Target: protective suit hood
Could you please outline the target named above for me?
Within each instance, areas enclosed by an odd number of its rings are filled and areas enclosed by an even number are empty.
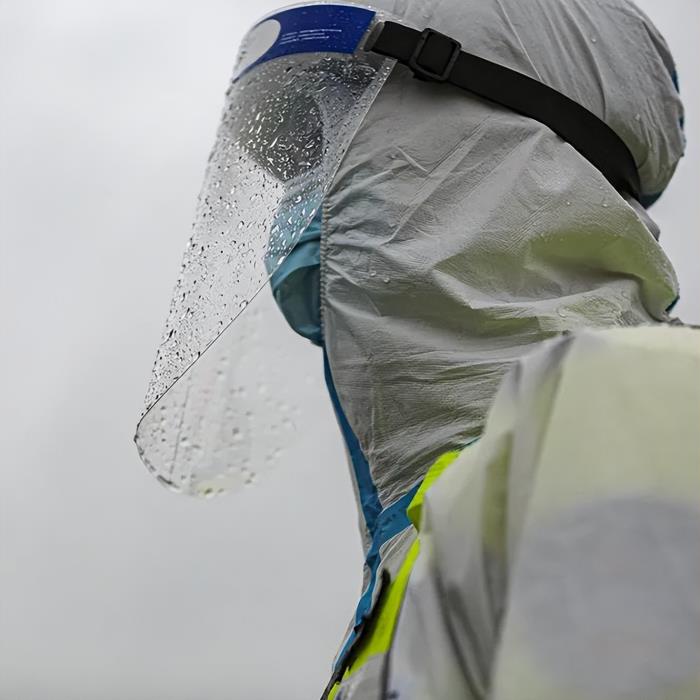
[[[624,1],[535,0],[524,7],[513,0],[384,3],[384,12],[353,3],[304,3],[278,11],[257,23],[243,40],[160,346],[135,440],[145,463],[168,488],[208,497],[251,481],[287,445],[294,423],[285,413],[293,383],[261,310],[261,292],[270,278],[277,302],[292,300],[284,316],[307,337],[327,347],[327,376],[352,457],[365,524],[414,488],[434,456],[478,436],[489,401],[506,367],[544,338],[585,325],[631,325],[662,318],[677,294],[674,273],[655,240],[656,229],[642,206],[663,191],[683,150],[682,111],[668,49],[646,17]],[[417,81],[394,58],[426,77],[451,80],[444,86]],[[306,288],[319,290],[308,307]]]
[[[507,369],[542,340],[581,327],[629,326],[663,320],[678,294],[675,272],[656,240],[658,230],[639,203],[624,199],[589,162],[544,125],[457,89],[415,81],[408,70],[397,66],[365,117],[324,200],[321,263],[322,322],[330,372],[339,402],[364,456],[380,507],[391,506],[417,484],[436,457],[479,436],[492,397]],[[651,200],[666,187],[683,152],[682,107],[675,85],[673,62],[665,42],[646,16],[627,0],[532,0],[383,0],[375,4],[417,27],[429,26],[460,41],[466,50],[541,80],[591,110],[621,135],[638,164],[643,193]]]

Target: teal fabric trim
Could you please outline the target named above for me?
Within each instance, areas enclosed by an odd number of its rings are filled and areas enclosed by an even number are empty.
[[[285,260],[273,274],[270,281],[273,295],[278,306],[291,328],[297,333],[318,346],[322,345],[320,298],[320,252],[322,221],[322,216],[319,212]]]
[[[333,380],[328,357],[324,349],[324,376],[334,410],[349,454],[357,486],[360,504],[366,527],[370,536],[374,540],[378,530],[378,522],[383,510],[377,489],[372,477],[370,467],[363,453],[358,439],[352,429],[343,409]]]
[[[411,490],[387,508],[382,508],[376,485],[372,478],[370,467],[363,453],[358,440],[351,427],[341,405],[333,380],[327,355],[324,351],[324,373],[331,400],[350,456],[364,521],[371,539],[371,545],[366,555],[365,566],[369,572],[369,581],[357,605],[353,627],[342,648],[334,664],[336,670],[342,667],[358,637],[364,623],[371,612],[381,561],[381,547],[404,530],[411,526],[407,513],[407,509],[421,484],[416,484]]]

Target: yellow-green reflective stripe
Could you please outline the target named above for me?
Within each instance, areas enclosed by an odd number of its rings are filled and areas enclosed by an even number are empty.
[[[391,583],[386,598],[381,603],[381,608],[378,614],[371,624],[366,641],[360,645],[358,653],[349,668],[350,673],[365,664],[369,658],[375,655],[387,653],[391,646],[394,631],[412,568],[419,553],[420,544],[417,539],[410,548],[395,578]]]
[[[371,625],[364,633],[365,639],[360,642],[356,656],[343,675],[343,679],[346,679],[361,668],[371,657],[388,653],[390,649],[399,614],[412,569],[420,550],[420,543],[417,539],[410,548],[396,576],[391,582],[386,596],[381,603],[377,614]],[[408,517],[418,531],[425,494],[447,468],[460,455],[460,451],[452,451],[444,454],[432,465],[420,487],[407,509]],[[328,700],[334,700],[342,683],[338,682],[333,688],[328,696]]]
[[[457,458],[462,453],[459,451],[450,451],[441,456],[432,466],[426,475],[418,491],[407,509],[407,515],[416,529],[420,530],[420,521],[424,499],[426,493],[443,473]]]
[[[345,672],[343,678],[347,678],[361,668],[371,657],[386,654],[390,649],[396,624],[412,568],[418,555],[420,546],[417,539],[409,549],[405,558],[396,576],[390,584],[385,598],[380,604],[378,613],[365,633],[365,639],[360,642],[356,656]],[[327,699],[333,700],[337,694],[340,684],[336,684]]]

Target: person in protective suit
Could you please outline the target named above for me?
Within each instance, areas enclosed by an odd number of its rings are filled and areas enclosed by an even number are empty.
[[[698,483],[691,456],[669,436],[682,436],[698,413],[689,400],[685,419],[644,414],[644,400],[670,398],[683,386],[683,370],[662,389],[644,386],[649,376],[694,349],[691,338],[666,336],[668,344],[645,362],[651,335],[584,335],[550,344],[545,355],[520,365],[543,341],[585,329],[663,323],[678,294],[674,270],[657,241],[659,231],[638,201],[615,192],[596,169],[546,126],[473,95],[414,79],[410,69],[396,68],[372,106],[343,161],[317,219],[272,281],[276,298],[293,328],[326,348],[328,384],[347,445],[358,500],[366,558],[364,592],[338,659],[328,695],[337,699],[382,699],[696,697],[700,691],[700,621],[697,604],[700,582]],[[666,187],[683,152],[682,115],[671,54],[653,24],[630,2],[579,3],[562,0],[465,2],[384,2],[383,6],[405,19],[443,31],[478,55],[541,80],[599,115],[625,140],[638,165],[644,205],[649,206]],[[587,432],[582,406],[600,406],[624,389],[623,374],[637,383],[637,415],[609,415]],[[547,467],[537,454],[547,412],[574,402],[569,420],[560,420],[564,461]],[[677,497],[695,486],[693,506],[684,511],[683,499],[652,501],[653,488],[674,453],[679,453]],[[598,365],[572,398],[554,395],[562,368],[578,373],[577,355]],[[420,513],[427,486],[461,453],[448,482],[431,492],[431,517],[421,525]],[[646,425],[667,448],[665,463],[641,460]],[[530,368],[528,377],[512,375],[501,392],[484,437],[485,418],[503,377],[514,364]],[[543,515],[530,502],[542,478]],[[617,432],[620,445],[607,445],[607,432]],[[582,449],[589,461],[573,458]]]
[[[695,331],[671,326],[669,312],[678,297],[678,282],[647,209],[664,192],[684,151],[683,113],[671,51],[651,21],[630,0],[384,0],[371,4],[391,17],[372,32],[373,51],[396,60],[352,129],[333,169],[291,246],[268,243],[265,259],[275,300],[292,328],[322,348],[327,384],[346,446],[357,501],[365,558],[362,594],[337,655],[324,699],[337,700],[536,700],[688,699],[700,697],[700,536],[699,348]],[[242,115],[246,143],[264,141],[255,163],[275,160],[277,177],[296,182],[328,149],[319,142],[284,176],[294,126],[264,131],[261,104],[283,104],[275,91]],[[278,59],[298,40],[320,41],[319,27],[286,30],[287,14],[257,26],[258,61]],[[288,122],[316,119],[306,94]],[[320,7],[310,4],[297,11],[306,23]],[[361,70],[343,88],[350,94],[364,78]],[[295,218],[286,208],[270,225]]]

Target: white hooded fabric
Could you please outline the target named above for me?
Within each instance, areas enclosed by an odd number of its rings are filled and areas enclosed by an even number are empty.
[[[595,167],[545,125],[457,88],[415,80],[410,70],[397,65],[379,93],[352,142],[324,199],[321,258],[321,316],[329,370],[341,409],[367,463],[374,508],[391,514],[413,492],[437,458],[480,437],[494,397],[506,372],[546,340],[585,328],[631,327],[665,321],[679,293],[676,274],[658,242],[659,230],[642,205],[619,194]],[[378,7],[417,28],[430,27],[460,41],[464,50],[537,79],[581,104],[607,123],[625,142],[637,163],[644,200],[664,191],[684,151],[683,108],[676,86],[675,65],[665,41],[647,17],[629,0],[380,0]],[[362,600],[336,662],[336,672],[365,613],[367,595],[377,604],[381,569],[394,577],[415,534],[410,527],[380,546],[380,564],[373,560],[378,534],[366,504],[367,478],[351,468],[360,509],[360,526],[367,556]],[[371,698],[387,667],[374,661],[349,681],[349,697]]]
[[[638,325],[662,321],[679,293],[675,273],[657,240],[658,230],[643,208],[617,193],[599,171],[546,126],[456,88],[416,81],[409,70],[398,65],[375,101],[348,150],[324,203],[321,269],[323,330],[330,368],[341,405],[365,455],[382,508],[391,505],[418,483],[438,455],[460,448],[481,434],[488,408],[506,370],[544,340],[575,329]],[[683,153],[682,105],[674,83],[675,70],[668,47],[648,18],[629,0],[384,0],[375,4],[417,28],[429,26],[462,42],[464,50],[534,77],[585,106],[612,127],[626,143],[637,162],[644,195],[662,193]]]

